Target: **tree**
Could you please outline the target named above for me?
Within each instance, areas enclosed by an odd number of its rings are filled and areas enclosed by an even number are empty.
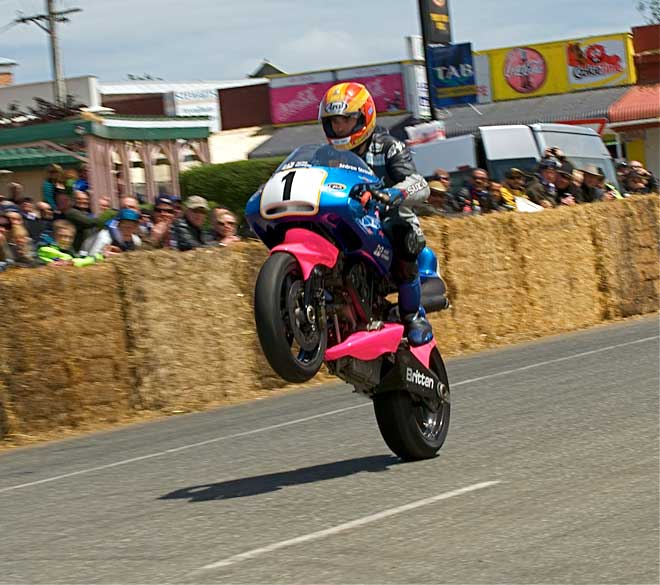
[[[648,24],[660,24],[660,0],[639,0],[637,3],[637,8],[644,16]]]

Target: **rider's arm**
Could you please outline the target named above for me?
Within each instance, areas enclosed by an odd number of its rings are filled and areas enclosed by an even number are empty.
[[[430,194],[430,189],[424,177],[418,173],[416,168],[410,151],[403,142],[393,139],[391,143],[387,147],[385,152],[386,168],[388,174],[394,183],[390,189],[401,190],[403,199],[409,199],[416,202],[423,202],[427,200]]]

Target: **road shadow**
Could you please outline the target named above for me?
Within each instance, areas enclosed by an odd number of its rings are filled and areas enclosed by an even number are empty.
[[[187,499],[191,502],[196,502],[253,496],[279,490],[285,487],[318,482],[352,475],[363,472],[382,472],[393,466],[402,463],[398,458],[388,455],[381,455],[357,458],[270,474],[241,478],[213,484],[200,485],[179,489],[160,497],[159,499]]]

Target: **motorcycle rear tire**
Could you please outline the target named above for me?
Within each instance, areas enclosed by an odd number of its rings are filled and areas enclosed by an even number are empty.
[[[430,367],[445,387],[447,400],[442,402],[439,412],[434,414],[425,404],[418,401],[406,390],[385,392],[374,396],[374,411],[382,437],[389,448],[402,459],[408,461],[422,460],[435,457],[445,441],[449,428],[450,415],[449,386],[446,370],[439,352],[434,348],[431,354]],[[429,420],[433,420],[435,424],[425,425]]]
[[[300,350],[296,355],[292,352],[293,334],[290,328],[296,324],[287,323],[286,312],[288,293],[295,281],[302,281],[302,273],[295,257],[287,253],[278,252],[270,256],[261,268],[256,284],[254,303],[256,327],[263,352],[274,371],[287,382],[302,383],[312,379],[322,365],[327,344],[327,334],[325,324],[321,324],[318,344],[313,349],[306,351]]]

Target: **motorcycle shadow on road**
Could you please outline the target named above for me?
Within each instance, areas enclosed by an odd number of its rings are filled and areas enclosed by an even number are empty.
[[[286,487],[328,480],[352,475],[363,472],[383,472],[395,465],[402,464],[401,460],[391,455],[378,455],[351,459],[276,473],[255,476],[231,480],[219,483],[193,486],[176,490],[159,498],[160,500],[175,499],[188,499],[191,503],[204,501],[219,500],[251,496],[277,491]]]

